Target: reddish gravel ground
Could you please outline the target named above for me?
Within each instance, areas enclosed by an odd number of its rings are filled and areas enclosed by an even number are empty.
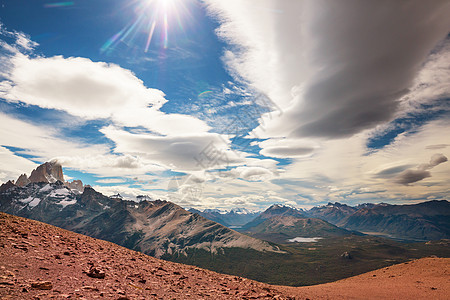
[[[450,299],[450,258],[424,258],[412,261],[377,270],[353,277],[330,283],[307,287],[296,288],[288,287],[283,288],[283,292],[301,299],[307,298],[312,299],[422,299],[435,300],[439,299],[446,300]]]
[[[0,299],[7,299],[151,299],[341,299],[450,299],[450,291],[449,287],[450,273],[449,269],[450,259],[427,258],[386,268],[337,282],[315,286],[297,288],[269,285],[239,277],[221,274],[190,266],[163,261],[110,243],[81,235],[39,222],[0,213]]]

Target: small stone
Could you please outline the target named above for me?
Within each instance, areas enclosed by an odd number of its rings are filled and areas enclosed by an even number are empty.
[[[341,257],[345,259],[351,259],[353,258],[351,254],[349,252],[345,251],[345,252],[341,254]]]
[[[51,282],[47,281],[44,281],[40,282],[35,282],[31,284],[31,287],[35,289],[44,290],[51,290],[53,287]]]
[[[102,279],[105,278],[105,272],[104,272],[100,270],[94,266],[92,265],[87,273],[86,273],[89,277]]]

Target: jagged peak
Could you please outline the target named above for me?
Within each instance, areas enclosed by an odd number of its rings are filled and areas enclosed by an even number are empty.
[[[283,208],[294,209],[292,210],[300,211],[297,208],[291,205],[282,203],[278,203],[271,205],[267,210]]]
[[[110,198],[119,199],[123,199],[123,196],[120,195],[120,193],[115,194],[108,197]]]

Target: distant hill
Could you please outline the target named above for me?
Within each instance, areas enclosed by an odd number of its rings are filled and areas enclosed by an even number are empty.
[[[228,211],[224,211],[216,209],[206,209],[202,211],[192,208],[187,211],[198,214],[205,218],[231,228],[239,228],[252,220],[260,214],[260,212],[252,212],[244,208],[235,208]]]
[[[307,218],[303,212],[289,206],[277,205],[273,205],[263,212],[256,218],[243,227],[244,232],[248,233],[255,237],[278,243],[286,243],[290,239],[300,237],[331,237],[349,235],[351,232],[331,224],[323,220],[315,218]]]
[[[343,219],[351,215],[356,212],[358,208],[336,202],[334,203],[329,202],[327,205],[322,206],[314,207],[307,211],[306,213],[309,217],[318,218],[326,221],[332,224],[336,225],[340,223]]]
[[[304,218],[306,216],[301,211],[288,205],[276,204],[274,204],[261,213],[255,218],[254,219],[243,226],[242,227],[243,230],[247,230],[251,228],[255,227],[265,221],[265,220],[275,216],[291,216],[300,218]]]
[[[436,200],[410,205],[390,205],[386,204],[374,206],[370,208],[362,208],[358,210],[351,215],[341,220],[338,224],[345,228],[364,232],[381,233],[400,238],[406,238],[422,240],[433,240],[446,239],[450,238],[450,202],[445,200],[437,201]]]

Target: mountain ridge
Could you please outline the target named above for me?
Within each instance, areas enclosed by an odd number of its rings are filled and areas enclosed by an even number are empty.
[[[191,213],[171,202],[160,200],[135,202],[116,198],[107,197],[87,186],[82,194],[75,193],[59,181],[52,183],[31,183],[24,187],[13,186],[0,194],[0,211],[20,216],[34,219],[97,238],[108,240],[145,253],[159,257],[165,254],[182,253],[187,249],[196,248],[206,249],[212,253],[223,247],[237,247],[253,249],[259,251],[268,251],[281,252],[277,246],[268,243],[239,233],[212,221]]]

